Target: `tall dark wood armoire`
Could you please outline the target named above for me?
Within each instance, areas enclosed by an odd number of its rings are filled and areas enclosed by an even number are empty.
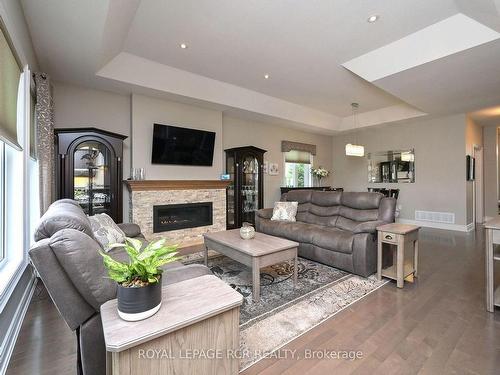
[[[227,228],[232,229],[241,227],[243,222],[248,222],[255,225],[255,212],[259,209],[263,208],[263,161],[265,150],[252,146],[225,149],[226,157],[226,173],[230,175],[231,182],[227,189]]]
[[[57,157],[56,175],[57,193],[58,199],[67,198],[76,200],[88,215],[94,215],[100,213],[105,213],[112,217],[116,223],[122,223],[122,176],[123,140],[128,137],[122,135],[94,128],[55,129]]]

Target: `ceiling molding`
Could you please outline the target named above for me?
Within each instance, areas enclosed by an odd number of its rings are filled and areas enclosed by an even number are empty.
[[[97,76],[147,88],[220,105],[230,108],[243,110],[299,123],[319,128],[323,130],[332,131],[337,130],[341,120],[336,116],[240,87],[174,68],[128,53],[122,52],[97,72]]]
[[[406,104],[402,104],[384,108],[377,110],[360,113],[357,116],[358,123],[356,127],[366,127],[406,120],[428,115],[426,113]],[[343,131],[351,130],[356,128],[355,120],[353,116],[343,117],[338,130]]]

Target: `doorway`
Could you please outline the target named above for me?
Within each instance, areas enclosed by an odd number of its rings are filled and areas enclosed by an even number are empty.
[[[483,176],[483,147],[477,145],[473,145],[473,157],[475,161],[475,178],[473,181],[473,215],[475,224],[480,224],[484,222],[484,199]]]

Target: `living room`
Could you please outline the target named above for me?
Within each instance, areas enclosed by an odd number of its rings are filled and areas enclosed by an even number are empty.
[[[0,164],[1,168],[0,331],[0,374],[195,374],[454,373],[497,374],[500,345],[498,248],[500,185],[499,154],[500,100],[498,63],[500,43],[500,6],[496,0],[416,2],[238,2],[123,0],[68,1],[0,0]]]

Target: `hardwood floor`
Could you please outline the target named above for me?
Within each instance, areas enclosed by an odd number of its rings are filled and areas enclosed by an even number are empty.
[[[30,304],[19,335],[6,374],[27,375],[43,375],[76,374],[76,340],[75,335],[69,328],[59,314],[42,284],[40,282]]]
[[[441,230],[423,229],[420,236],[420,250],[419,279],[413,284],[406,283],[404,289],[398,289],[392,282],[374,292],[290,343],[281,349],[296,350],[295,354],[303,358],[306,350],[349,350],[362,352],[362,358],[354,360],[320,359],[265,359],[244,371],[242,375],[295,374],[413,374],[500,374],[500,308],[493,314],[485,311],[484,262],[484,230],[468,234]],[[31,303],[8,369],[7,375],[28,374],[75,374],[75,341],[73,335],[58,314],[50,299],[46,298]],[[497,264],[496,273],[499,283],[500,269]]]

